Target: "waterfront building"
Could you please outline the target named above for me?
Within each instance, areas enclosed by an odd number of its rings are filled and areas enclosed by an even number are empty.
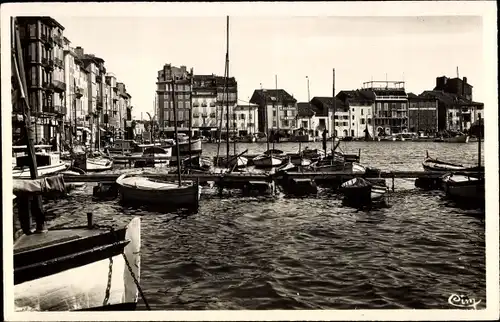
[[[297,105],[296,128],[297,127],[295,132],[301,132],[305,135],[306,134],[313,136],[314,134],[312,118],[313,118],[315,113],[311,107],[310,103],[306,102],[298,102]]]
[[[335,125],[340,130],[335,134],[343,137],[348,136],[355,138],[364,138],[367,132],[370,137],[374,138],[374,124],[373,120],[374,100],[375,97],[373,91],[359,90],[341,91],[336,95],[337,101],[336,105],[339,117],[335,117]]]
[[[258,133],[258,105],[249,103],[250,104],[239,105],[235,105],[232,110],[231,117],[232,115],[232,128],[236,130],[237,136],[244,136],[256,134]]]
[[[131,113],[132,109],[131,102],[131,95],[126,91],[126,87],[124,83],[118,82],[117,85],[117,93],[118,101],[117,105],[118,113],[118,123],[120,124],[118,134],[121,138],[128,139],[133,139],[132,126],[132,122],[131,124],[132,118]]]
[[[193,75],[193,83],[191,96],[192,114],[192,125],[194,136],[215,137],[219,125],[217,121],[218,117],[217,112],[217,83],[216,76],[212,74],[213,75]]]
[[[58,143],[63,130],[64,102],[66,88],[63,58],[63,35],[64,27],[51,17],[32,16],[34,17],[16,17],[21,43],[27,90],[26,95],[31,109],[32,123],[34,127],[34,138],[37,143],[43,139],[48,142],[51,138],[56,137]],[[22,118],[19,108],[15,103],[13,110],[13,140],[15,145],[21,137],[21,124]]]
[[[88,95],[88,86],[89,72],[85,67],[82,61],[71,46],[71,42],[66,38],[64,38],[64,55],[65,77],[66,88],[65,107],[65,114],[64,121],[65,125],[64,138],[67,141],[72,134],[77,140],[81,142],[84,129],[89,129],[89,123],[86,119],[88,112],[88,106],[89,102]],[[75,131],[75,125],[77,130]]]
[[[483,103],[473,101],[472,92],[472,85],[468,84],[465,76],[462,81],[459,77],[450,79],[445,76],[436,77],[436,87],[431,91],[425,91],[419,96],[438,100],[438,131],[448,130],[451,131],[464,131],[469,129],[476,122],[483,112],[484,107]]]
[[[158,71],[157,82],[157,88],[156,92],[157,96],[158,108],[157,114],[160,128],[160,132],[170,136],[174,136],[174,111],[172,97],[172,80],[175,79],[176,85],[175,89],[176,97],[177,121],[178,131],[182,133],[188,132],[189,128],[189,123],[191,119],[191,98],[193,75],[193,70],[188,71],[186,66],[176,67],[169,64],[165,64],[162,69]]]
[[[117,80],[115,75],[108,72],[105,77],[105,90],[104,113],[104,117],[103,122],[106,127],[108,132],[115,133],[116,130],[120,128],[120,123],[118,113],[118,109],[117,86]]]
[[[296,127],[297,113],[297,100],[283,89],[258,89],[260,90],[255,90],[249,102],[258,105],[258,131],[265,134],[268,129],[270,134],[277,131],[283,135],[290,135]],[[267,115],[267,130],[266,127],[266,113]]]
[[[363,83],[363,90],[366,92],[371,92],[373,95],[374,104],[373,111],[373,119],[375,132],[375,136],[379,136],[390,135],[400,133],[404,133],[408,131],[408,100],[405,88],[405,82],[401,81],[371,81]]]
[[[414,93],[408,93],[409,111],[408,110],[409,120],[409,131],[413,133],[421,133],[427,135],[432,135],[438,132],[438,100],[434,98],[430,97],[423,97],[419,95],[415,95]]]

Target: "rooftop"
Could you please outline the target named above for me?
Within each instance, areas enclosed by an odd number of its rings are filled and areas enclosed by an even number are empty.
[[[260,90],[255,90],[250,100],[251,103],[259,104],[262,101],[267,100],[268,104],[272,103],[274,101],[281,102],[285,101],[286,102],[296,103],[297,101],[293,96],[288,93],[283,89],[258,89]]]
[[[297,103],[297,110],[298,108],[297,116],[299,117],[310,117],[314,116],[315,113],[310,105],[310,103],[304,102],[301,102]]]
[[[484,105],[483,103],[477,102],[472,101],[459,96],[459,95],[442,91],[434,90],[428,90],[430,91],[425,91],[418,97],[427,98],[432,98],[437,99],[447,105],[474,105],[479,107],[483,107]]]

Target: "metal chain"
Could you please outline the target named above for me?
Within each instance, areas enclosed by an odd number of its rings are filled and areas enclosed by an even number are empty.
[[[147,309],[147,310],[151,310],[147,300],[134,273],[126,256],[122,251],[122,255],[124,259],[128,269],[135,283]]]
[[[136,286],[147,309],[147,310],[151,310],[147,300],[144,294],[137,278],[133,271],[127,258],[124,252],[122,250],[122,255],[123,257],[129,272],[133,279]],[[94,227],[97,228],[108,228],[115,238],[117,239],[116,233],[113,226],[107,225],[99,225],[95,224]],[[108,287],[106,291],[105,304],[109,297],[109,290],[111,282],[110,278],[111,274],[111,266],[110,267],[110,271],[108,277]],[[110,265],[113,265],[112,264],[112,258],[110,258]]]
[[[112,279],[112,272],[113,260],[111,256],[109,259],[109,268],[107,285],[105,293],[105,297],[103,302],[103,306],[104,306],[108,305],[108,301],[110,296],[111,283]]]

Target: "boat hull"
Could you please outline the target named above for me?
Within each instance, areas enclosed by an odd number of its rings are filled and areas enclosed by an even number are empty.
[[[38,178],[39,177],[49,176],[66,170],[67,170],[69,166],[64,162],[60,161],[62,162],[56,164],[44,166],[37,167]],[[30,170],[29,167],[24,167],[20,169],[13,169],[12,173],[14,179],[26,179],[31,178]]]
[[[188,141],[184,142],[182,142],[178,145],[179,147],[179,153],[182,155],[189,155],[190,152],[194,154],[195,153],[201,153],[202,151],[202,143],[201,139],[191,140],[191,146]],[[177,144],[172,147],[173,154],[177,154]]]
[[[85,163],[85,168],[82,169],[88,172],[97,172],[111,170],[113,167],[113,160],[105,158],[99,158],[97,159],[87,159]]]
[[[140,187],[136,187],[125,184],[120,180],[126,178],[123,175],[116,180],[119,187],[121,200],[124,203],[131,203],[147,205],[161,205],[167,208],[177,208],[181,207],[192,208],[197,208],[200,199],[201,189],[198,184],[193,184],[176,188],[163,190],[161,189],[144,189]]]
[[[465,202],[469,201],[476,202],[484,202],[485,198],[485,183],[484,179],[480,179],[473,177],[461,175],[447,175],[442,180],[443,188],[448,198],[456,200]]]
[[[274,167],[279,166],[282,164],[282,160],[278,158],[270,156],[265,156],[261,157],[257,157],[253,159],[253,163],[255,167],[263,167],[261,168],[268,167]]]
[[[140,247],[141,243],[140,228],[140,218],[134,218],[126,228],[125,239],[129,241],[123,250],[124,257],[118,250],[114,252],[112,256],[80,266],[39,278],[25,281],[14,286],[14,292],[15,311],[62,311],[85,310],[107,310],[109,304],[111,310],[115,307],[122,309],[135,309],[138,298],[138,288],[130,272],[131,270],[139,282],[140,278]],[[109,281],[111,282],[109,290],[109,298],[104,302]],[[130,271],[125,262],[124,255],[130,264]]]
[[[444,137],[443,142],[448,143],[468,143],[469,141],[469,136],[467,135],[460,135],[462,136],[458,136],[450,138],[445,138]]]

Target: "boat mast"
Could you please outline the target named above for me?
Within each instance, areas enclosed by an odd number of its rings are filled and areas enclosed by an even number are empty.
[[[331,133],[332,139],[332,155],[335,149],[335,137],[336,139],[335,131],[335,121],[336,107],[335,88],[335,68],[333,68],[333,76],[332,95],[333,102],[332,125],[332,135]]]
[[[188,124],[189,132],[188,142],[189,146],[189,164],[191,167],[192,163],[192,149],[191,145],[192,137],[192,105],[190,105],[189,114],[189,126]],[[193,81],[194,77],[193,70],[191,67],[191,82],[190,87],[193,88]],[[192,91],[191,89],[190,91],[190,102],[192,102]]]
[[[17,100],[20,105],[23,116],[23,127],[24,137],[26,141],[30,172],[31,179],[38,179],[37,167],[37,163],[33,139],[33,129],[31,123],[31,116],[29,102],[26,95],[27,87],[25,76],[24,65],[21,48],[21,44],[19,36],[19,32],[16,17],[11,18],[12,42],[11,46],[12,50],[12,66],[19,91],[18,93]],[[20,203],[22,221],[27,220],[26,225],[21,224],[25,233],[30,230],[30,223],[29,214],[35,212],[36,230],[38,233],[46,231],[45,218],[42,208],[42,199],[39,194],[31,200],[23,198],[25,202]]]
[[[178,180],[178,184],[180,187],[182,183],[181,174],[181,167],[180,150],[178,133],[177,118],[177,113],[176,102],[175,95],[176,97],[175,88],[175,77],[173,74],[172,77],[171,81],[167,83],[172,85],[172,92],[171,90],[173,108],[174,116],[174,126],[176,142],[176,148],[177,166]]]
[[[226,52],[225,69],[226,73],[225,74],[225,87],[226,109],[226,123],[227,121],[226,130],[227,135],[226,144],[226,154],[227,158],[226,161],[228,164],[229,160],[229,152],[230,148],[229,135],[230,134],[229,127],[230,122],[229,111],[228,88],[229,66],[229,16],[227,16],[226,38]]]
[[[481,120],[482,120],[480,115],[478,119],[479,120],[478,129],[478,172],[481,173],[480,166],[481,168]]]

